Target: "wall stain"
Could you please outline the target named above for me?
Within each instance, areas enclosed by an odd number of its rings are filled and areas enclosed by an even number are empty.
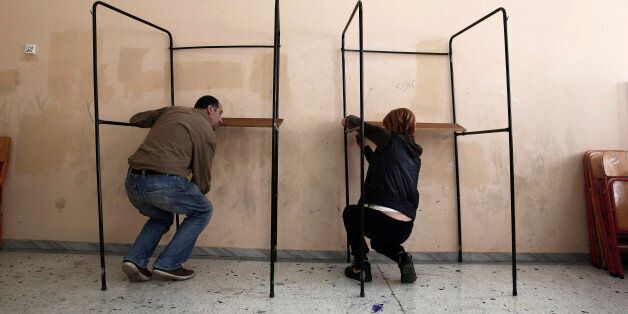
[[[23,54],[20,58],[19,60],[23,62],[36,63],[38,63],[38,57],[37,55],[27,54]]]
[[[262,53],[255,56],[252,67],[251,73],[249,78],[251,91],[259,95],[259,99],[272,99],[273,53]],[[285,56],[280,56],[279,73],[280,79],[279,85],[280,97],[279,99],[280,103],[290,103],[290,80],[287,75],[287,61]]]
[[[16,92],[19,85],[20,81],[19,73],[17,69],[11,69],[9,70],[4,70],[0,71],[0,96],[7,96],[12,94]]]
[[[108,102],[114,98],[116,91],[114,87],[108,83],[108,78],[106,75],[107,68],[110,66],[106,63],[99,63],[98,68],[98,93],[99,103]],[[89,100],[92,104],[92,113],[93,111],[93,96]],[[90,83],[93,83],[93,79],[94,78],[90,79]],[[93,117],[92,120],[93,123]]]
[[[215,88],[231,88],[235,89],[240,88],[244,85],[244,70],[242,64],[234,62],[194,61],[188,61],[184,62],[176,62],[174,65],[174,73],[176,73],[176,79],[175,86],[177,90],[186,91],[202,90],[205,91]]]
[[[273,62],[272,53],[261,53],[255,55],[249,80],[250,80],[250,87],[251,91],[259,95],[260,99],[265,99],[272,96],[272,75],[273,71],[272,62]]]
[[[92,93],[91,81],[93,76],[91,67],[92,59],[91,44],[92,40],[91,32],[87,31],[64,31],[66,32],[53,33],[50,42],[50,53],[48,75],[48,96],[60,100],[72,100],[90,97]]]
[[[240,197],[242,201],[242,205],[244,210],[249,213],[249,221],[254,223],[256,214],[255,213],[255,197],[250,184],[241,184]]]
[[[15,113],[19,111],[19,107],[17,102],[13,100],[9,99],[5,99],[0,107],[0,126],[4,127],[9,125],[13,122]]]
[[[448,111],[449,105],[449,76],[448,59],[440,57],[428,57],[419,59],[417,66],[417,80],[415,84],[417,89],[415,103],[422,116],[418,120],[425,121],[435,120],[439,122]],[[439,40],[432,40],[428,41],[421,41],[416,44],[416,51],[442,52],[447,50],[445,41]]]
[[[65,207],[66,203],[66,199],[64,198],[60,198],[56,200],[55,205],[54,203],[55,208],[57,208],[59,212],[63,212],[62,211]]]
[[[485,185],[489,179],[489,171],[487,168],[488,164],[485,153],[485,148],[481,145],[477,143],[459,143],[460,147],[461,156],[466,156],[460,160],[460,167],[465,186],[474,187]]]
[[[8,126],[13,123],[16,123],[19,115],[23,113],[40,114],[45,106],[51,103],[51,99],[48,97],[40,96],[39,94],[35,94],[34,99],[10,99],[12,98],[5,99],[0,107],[0,126]]]
[[[259,219],[267,215],[267,207],[269,203],[270,150],[270,140],[268,130],[247,129],[239,128],[220,128],[217,132],[217,149],[212,170],[212,191],[208,194],[209,200],[214,200],[217,211],[228,209],[229,213],[222,217],[226,223],[237,223],[245,227],[258,228]]]
[[[19,112],[18,120],[19,126],[18,139],[20,143],[16,147],[15,169],[16,173],[39,176],[44,176],[56,173],[62,164],[67,163],[78,166],[87,167],[84,160],[92,157],[93,145],[90,137],[83,134],[90,129],[88,114],[84,108],[84,103],[93,98],[92,77],[92,54],[91,45],[92,39],[90,31],[77,31],[73,30],[51,34],[47,89],[48,97],[39,97],[27,103],[34,108],[28,112]]]
[[[75,176],[75,180],[74,180],[77,186],[81,186],[85,184],[90,178],[88,173],[87,170],[83,169],[78,171]]]
[[[498,143],[492,142],[489,146],[490,155],[493,163],[499,174],[501,174],[503,170],[503,155],[502,148]]]
[[[425,40],[417,43],[416,46],[417,51],[434,52],[446,52],[448,49],[446,40]]]
[[[448,76],[445,65],[447,60],[428,58],[419,60],[417,71],[417,78],[415,84],[417,91],[412,93],[415,95],[414,106],[420,110],[422,116],[417,118],[422,121],[429,121],[433,120],[440,121],[447,111],[449,100],[446,81]]]
[[[125,89],[125,95],[130,93],[135,97],[140,97],[152,91],[169,87],[169,65],[166,63],[163,70],[157,70],[143,71],[143,64],[149,50],[148,48],[121,48],[119,55],[119,61],[117,71],[118,75],[118,79],[123,85]]]
[[[288,64],[287,60],[285,56],[280,57],[280,96],[279,100],[280,104],[283,104],[284,108],[288,104],[292,104],[291,95],[291,87],[290,80],[287,73],[288,69]]]

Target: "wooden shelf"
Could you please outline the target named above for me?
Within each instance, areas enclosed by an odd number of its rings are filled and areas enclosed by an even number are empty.
[[[221,127],[272,127],[272,118],[223,118]],[[283,119],[277,119],[277,127],[281,126]]]
[[[458,124],[454,123],[416,123],[415,129],[418,130],[447,131],[466,132],[466,129]],[[383,126],[383,123],[379,121],[364,121],[367,123],[373,124],[379,126]]]

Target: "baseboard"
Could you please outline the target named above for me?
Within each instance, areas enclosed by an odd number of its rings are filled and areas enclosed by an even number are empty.
[[[77,253],[99,253],[99,243],[83,242],[34,240],[17,240],[5,239],[3,244],[5,250],[20,250]],[[200,258],[217,258],[251,260],[265,260],[269,258],[269,249],[261,249],[220,248],[204,247],[196,247],[193,252],[193,257]],[[341,261],[346,260],[346,251],[277,250],[278,261]],[[523,252],[517,254],[517,262],[588,262],[588,254],[582,253],[527,253]],[[489,253],[475,252],[463,253],[463,261],[468,262],[511,262],[511,252],[493,252]],[[458,261],[458,252],[411,252],[415,262],[453,262]],[[123,255],[128,251],[130,244],[106,243],[105,248],[106,254]],[[369,253],[369,259],[375,261],[387,261],[384,256],[374,253]],[[160,246],[156,251],[160,251],[164,248]]]

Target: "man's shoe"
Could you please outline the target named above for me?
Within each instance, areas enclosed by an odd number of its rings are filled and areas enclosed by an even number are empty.
[[[354,261],[351,265],[345,268],[345,276],[349,278],[354,279],[359,281],[360,279],[360,274],[359,261]],[[371,282],[372,280],[371,269],[370,263],[368,261],[364,261],[364,282]]]
[[[405,252],[399,254],[399,260],[398,265],[400,269],[401,275],[401,280],[400,278],[401,283],[412,283],[416,281],[417,277],[415,271],[414,266],[411,255]]]
[[[193,270],[189,270],[182,267],[179,268],[174,270],[164,270],[157,268],[153,268],[153,273],[163,278],[168,279],[175,280],[179,281],[186,280],[193,278],[195,276],[195,272]]]
[[[150,280],[152,276],[151,272],[146,268],[141,268],[134,263],[130,261],[123,261],[122,268],[123,271],[127,276],[131,282],[141,282]]]

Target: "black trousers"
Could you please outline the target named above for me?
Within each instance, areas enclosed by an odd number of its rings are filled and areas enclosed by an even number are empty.
[[[366,254],[369,250],[364,239],[360,234],[360,208],[364,208],[364,224],[365,236],[371,240],[371,246],[375,251],[384,255],[397,262],[400,253],[405,251],[401,244],[405,242],[409,237],[412,231],[413,225],[413,221],[404,222],[392,218],[379,211],[358,205],[348,205],[343,212],[343,219],[352,255],[357,260],[363,253],[366,261]],[[361,252],[361,244],[364,243],[365,252]]]

